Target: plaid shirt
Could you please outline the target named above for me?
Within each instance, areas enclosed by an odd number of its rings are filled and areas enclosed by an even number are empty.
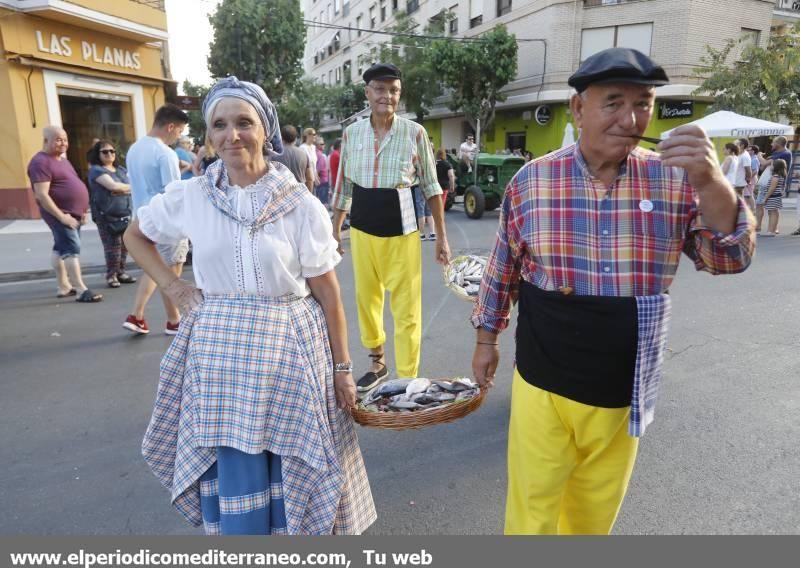
[[[342,141],[340,161],[333,199],[334,206],[338,209],[349,211],[352,197],[353,184],[366,188],[408,188],[418,184],[426,199],[443,193],[437,179],[435,162],[428,136],[423,126],[395,114],[390,132],[379,142],[369,119],[361,120],[351,125],[345,130]]]
[[[609,188],[592,176],[576,143],[526,165],[511,181],[505,195],[496,242],[485,271],[478,300],[472,315],[472,325],[498,333],[508,326],[511,293],[520,277],[542,289],[551,291],[569,287],[577,295],[626,296],[651,296],[667,291],[675,275],[682,252],[693,260],[697,269],[716,274],[742,272],[749,264],[755,248],[753,219],[740,198],[735,230],[729,234],[720,234],[705,226],[694,193],[682,169],[662,167],[657,154],[637,147],[632,153]]]

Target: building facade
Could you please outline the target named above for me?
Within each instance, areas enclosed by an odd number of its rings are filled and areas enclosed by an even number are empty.
[[[570,91],[566,81],[583,59],[603,49],[615,46],[636,48],[660,62],[672,80],[670,85],[657,89],[657,110],[647,133],[654,136],[703,115],[710,99],[692,95],[699,83],[694,74],[707,45],[720,49],[728,39],[742,39],[765,47],[773,30],[800,20],[800,3],[796,0],[584,0],[303,0],[306,21],[310,21],[304,62],[306,75],[326,84],[360,80],[364,60],[369,61],[380,45],[391,41],[391,37],[375,33],[393,25],[397,11],[407,11],[420,25],[448,10],[454,16],[444,33],[454,37],[472,37],[503,23],[519,39],[518,77],[503,90],[508,99],[499,105],[495,124],[483,135],[483,148],[490,152],[519,148],[541,155],[560,146],[572,120],[567,107]],[[443,99],[432,109],[424,124],[437,147],[456,148],[472,128],[462,115],[450,111]],[[332,122],[321,126],[320,130],[336,131],[340,126]]]
[[[94,138],[110,138],[124,152],[130,144],[147,132],[155,111],[176,90],[169,73],[167,47],[167,21],[163,0],[0,0],[0,98],[3,116],[0,146],[0,218],[37,218],[39,214],[26,172],[28,161],[42,146],[42,128],[48,125],[62,125],[71,139],[68,157],[79,173],[87,172],[86,154]]]

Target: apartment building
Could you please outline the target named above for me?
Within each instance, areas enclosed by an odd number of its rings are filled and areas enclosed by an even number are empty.
[[[380,46],[391,41],[391,36],[377,34],[393,24],[398,11],[407,11],[420,25],[448,10],[455,15],[444,32],[453,37],[476,36],[502,23],[519,39],[518,75],[505,89],[507,100],[499,105],[495,125],[484,134],[484,147],[489,153],[506,148],[527,148],[537,156],[560,146],[570,118],[567,103],[570,94],[567,79],[583,59],[609,46],[633,47],[653,57],[665,68],[673,83],[657,90],[658,107],[648,133],[654,135],[702,116],[710,101],[693,95],[698,83],[693,71],[706,51],[704,46],[722,47],[727,39],[740,39],[766,47],[771,33],[800,19],[800,1],[796,0],[302,0],[305,17],[309,23],[304,63],[306,75],[327,85],[360,80],[363,59],[372,59]],[[436,146],[457,147],[471,127],[461,114],[451,112],[443,100],[434,107],[424,123]],[[341,127],[332,121],[320,129],[335,132]]]
[[[86,155],[93,138],[109,138],[124,149],[139,137],[146,135],[156,109],[164,103],[168,93],[176,93],[175,83],[170,79],[167,52],[167,20],[163,0],[0,0],[0,99],[3,105],[3,134],[0,143],[0,218],[38,218],[39,214],[26,174],[27,163],[42,146],[42,128],[48,124],[63,125],[70,137],[69,159],[79,172],[87,172]]]

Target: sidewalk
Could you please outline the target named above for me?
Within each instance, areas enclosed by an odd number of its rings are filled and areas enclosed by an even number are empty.
[[[53,242],[50,230],[42,220],[0,220],[0,283],[50,278],[55,278],[50,263],[50,258]],[[90,222],[81,228],[81,266],[84,274],[97,274],[105,272],[105,259],[102,245],[95,224]],[[136,269],[135,262],[129,256],[128,267],[131,271]],[[348,239],[349,231],[343,231],[343,240]]]

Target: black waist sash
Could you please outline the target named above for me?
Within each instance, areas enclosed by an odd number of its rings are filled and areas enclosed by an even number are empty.
[[[637,352],[638,330],[637,302],[635,297],[577,296],[542,290],[527,282],[521,280],[518,324],[516,334],[516,363],[518,371],[525,381],[539,388],[581,403],[604,408],[621,408],[631,404]]]
[[[399,193],[397,189],[389,188],[364,188],[354,183],[350,216],[350,226],[372,236],[385,237],[401,236],[404,235]],[[414,185],[411,189],[411,197],[415,212],[413,216],[417,217],[415,194],[418,187]]]

